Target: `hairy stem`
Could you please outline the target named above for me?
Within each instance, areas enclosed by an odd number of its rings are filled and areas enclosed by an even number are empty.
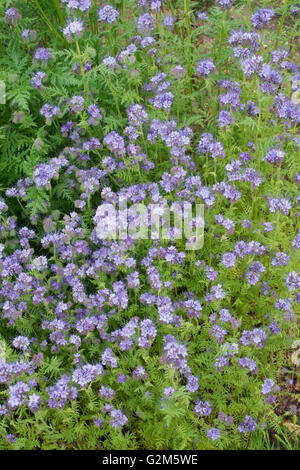
[[[76,39],[76,46],[78,57],[82,77],[83,81],[84,91],[84,96],[87,103],[88,103],[89,98],[88,95],[88,88],[85,75],[80,49],[78,41]]]
[[[275,49],[279,48],[278,47],[279,38],[283,27],[283,24],[288,13],[288,9],[289,5],[288,4],[283,14],[280,22],[278,28],[276,36],[275,45]]]
[[[189,87],[189,94],[191,98],[192,92],[192,51],[191,32],[190,11],[190,7],[189,0],[184,0],[184,9],[186,20],[186,24],[188,39],[188,46],[187,44],[188,50],[188,67]],[[190,102],[191,106],[192,106],[192,101]]]
[[[53,0],[53,2],[55,6],[55,8],[61,24],[63,25],[64,23],[65,22],[63,13],[59,4],[58,0]]]
[[[249,27],[249,20],[251,8],[251,0],[248,0],[247,3],[247,13],[246,20]]]
[[[120,110],[118,101],[117,96],[114,90],[113,89],[110,76],[108,74],[108,83],[109,87],[114,99],[116,108],[120,119],[122,118],[122,116]]]
[[[37,7],[44,19],[48,26],[55,35],[67,46],[68,46],[68,42],[67,41],[57,30],[48,17],[45,13],[38,1],[39,0],[34,0],[35,3]]]

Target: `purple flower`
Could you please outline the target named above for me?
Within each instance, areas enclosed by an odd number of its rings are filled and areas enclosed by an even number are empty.
[[[90,117],[89,116],[89,121],[88,121],[90,125],[97,125],[98,122],[101,118],[102,117],[99,109],[97,105],[93,104],[92,104],[88,106],[87,111]]]
[[[175,65],[171,71],[171,73],[177,78],[181,78],[185,76],[186,75],[186,71],[182,66],[178,65]]]
[[[263,57],[258,55],[253,55],[243,61],[242,64],[242,68],[247,78],[251,78],[253,75],[259,68],[262,63],[263,59]]]
[[[77,9],[83,12],[87,11],[90,8],[92,0],[62,0],[62,2],[67,4],[67,6],[72,12]]]
[[[295,16],[296,15],[300,12],[300,6],[298,3],[292,6],[291,7],[290,11],[291,15]]]
[[[189,392],[194,393],[199,389],[198,381],[198,377],[196,377],[192,375],[188,375],[187,380],[186,388]]]
[[[256,328],[252,330],[244,330],[241,335],[240,340],[241,344],[245,346],[252,344],[258,348],[263,348],[265,340],[267,339],[267,335],[265,331],[262,329]]]
[[[51,57],[52,57],[50,53],[47,49],[43,48],[38,48],[35,53],[34,58],[34,60],[41,60],[44,65]]]
[[[28,338],[25,336],[16,336],[12,342],[13,347],[14,347],[17,349],[24,351],[28,351],[29,346],[30,342]]]
[[[112,388],[103,386],[101,386],[101,388],[99,390],[99,394],[100,398],[104,398],[109,401],[115,396],[115,392]]]
[[[55,384],[56,385],[45,388],[49,395],[48,406],[53,409],[58,408],[64,408],[65,404],[66,404],[67,400],[74,400],[77,396],[77,390],[75,387],[71,387],[69,383],[70,378],[64,374]]]
[[[270,198],[268,199],[269,209],[271,213],[275,213],[277,210],[281,212],[285,215],[289,215],[288,214],[292,206],[288,199],[284,198]]]
[[[258,369],[255,360],[251,360],[247,357],[243,357],[238,360],[239,364],[241,368],[248,368],[250,372],[254,373],[254,374],[258,372]]]
[[[294,103],[282,93],[280,93],[274,98],[274,102],[277,113],[278,118],[282,119],[289,120],[293,123],[299,123],[300,121],[300,106],[295,103]]]
[[[247,111],[250,116],[254,116],[259,115],[259,109],[255,102],[249,101],[248,100],[247,107]]]
[[[168,15],[164,17],[163,21],[163,25],[166,27],[168,27],[173,28],[175,20],[174,16]]]
[[[167,92],[163,93],[157,93],[155,96],[153,104],[156,109],[160,109],[162,108],[167,112],[169,112],[174,98],[174,95],[170,92]]]
[[[175,391],[173,387],[170,386],[170,387],[164,389],[164,394],[168,400],[171,398]]]
[[[103,368],[101,364],[92,365],[88,364],[76,369],[75,370],[72,375],[72,379],[73,383],[80,385],[80,387],[87,388],[87,387],[91,381],[92,382],[96,380],[99,376],[103,374]]]
[[[128,420],[128,419],[124,413],[120,410],[112,410],[110,413],[111,417],[113,418],[110,422],[113,428],[117,428],[116,429],[123,426],[127,424]]]
[[[117,62],[115,58],[110,56],[105,58],[104,58],[102,62],[105,65],[112,69],[117,65]]]
[[[281,330],[280,330],[278,322],[271,322],[269,326],[270,330],[273,334],[277,334],[280,333]]]
[[[250,431],[254,431],[255,430],[257,425],[253,418],[251,416],[247,415],[246,414],[244,421],[240,424],[238,428],[240,432],[240,433],[244,434]]]
[[[21,35],[24,42],[27,43],[31,40],[34,41],[36,38],[36,31],[34,30],[25,29],[22,33]]]
[[[70,99],[69,104],[69,109],[71,113],[75,113],[82,112],[84,109],[85,100],[84,99],[82,96],[74,96]]]
[[[219,412],[218,417],[218,418],[221,422],[226,424],[228,426],[232,426],[234,422],[234,418],[232,416],[228,416],[223,412]]]
[[[265,159],[267,162],[277,166],[281,164],[285,156],[285,153],[279,149],[275,148],[270,150],[269,151],[266,156]]]
[[[76,40],[80,38],[84,29],[83,22],[79,20],[75,19],[77,20],[70,21],[70,19],[67,25],[63,30],[63,33],[67,40],[70,41],[76,39]]]
[[[197,14],[196,14],[198,19],[201,21],[207,21],[208,19],[207,13],[205,12],[197,12]]]
[[[300,229],[297,234],[293,240],[292,242],[292,246],[297,249],[299,249],[300,247]]]
[[[110,24],[114,23],[118,18],[119,16],[119,12],[111,6],[109,5],[104,5],[98,12],[98,16],[100,21]]]
[[[116,157],[121,157],[125,155],[125,144],[124,140],[117,132],[113,131],[105,135],[104,142],[110,150],[114,153]]]
[[[105,365],[109,366],[112,368],[116,368],[117,366],[117,359],[112,355],[112,351],[111,348],[106,348],[101,357],[102,360],[102,364]]]
[[[148,374],[146,373],[145,369],[141,366],[137,366],[135,370],[134,370],[132,374],[134,379],[134,380],[138,380],[140,377],[143,381],[144,380],[146,379]]]
[[[212,59],[209,59],[199,62],[196,70],[199,76],[202,76],[207,77],[210,73],[215,71],[215,66],[213,63]]]
[[[262,9],[260,10],[256,13],[251,16],[251,21],[255,29],[260,29],[264,26],[268,24],[268,23],[273,17],[275,13],[274,10],[267,8],[269,9]]]
[[[272,260],[271,265],[274,266],[286,266],[288,263],[290,259],[290,258],[286,253],[282,252],[277,252],[275,256]]]
[[[204,401],[198,401],[195,406],[194,409],[194,411],[197,415],[202,416],[208,416],[210,415],[212,411],[212,407],[210,403],[208,401],[202,402]]]
[[[33,87],[38,89],[42,89],[42,80],[46,78],[48,78],[46,73],[42,72],[37,72],[33,77],[31,81],[31,83]]]
[[[262,395],[268,395],[272,390],[275,383],[272,379],[266,379],[262,385],[262,389],[261,391]]]
[[[220,438],[221,434],[220,430],[216,429],[218,428],[213,428],[207,429],[207,437],[212,440],[216,440]]]
[[[155,25],[154,19],[153,18],[149,13],[145,13],[145,14],[139,17],[136,22],[137,22],[137,28],[139,32],[143,32],[148,34],[154,29]]]
[[[230,9],[232,5],[232,0],[217,0],[217,2],[223,10],[228,9]]]
[[[288,273],[285,283],[289,290],[293,291],[299,289],[300,289],[300,275],[295,271],[291,271],[293,272]]]
[[[186,348],[182,345],[178,343],[176,339],[171,335],[165,335],[164,338],[164,343],[165,343],[162,354],[161,358],[162,362],[167,364],[171,364],[177,369],[183,369],[187,366],[186,362],[187,354]]]
[[[99,418],[95,418],[93,421],[94,425],[97,427],[102,427],[104,423],[104,421],[103,420]]]
[[[10,23],[15,24],[21,19],[21,14],[19,10],[15,8],[8,8],[10,9],[6,10],[4,20],[6,23]]]
[[[144,107],[138,104],[135,104],[126,109],[127,112],[129,123],[133,126],[140,128],[141,125],[147,122],[148,118],[148,115],[145,110]]]
[[[84,73],[87,73],[90,69],[91,71],[92,66],[90,62],[88,61],[86,61],[82,63],[83,67]],[[76,61],[72,69],[73,72],[77,75],[81,73],[80,64]]]
[[[47,125],[48,124],[50,124],[53,117],[56,116],[61,116],[61,111],[59,107],[57,106],[53,106],[47,103],[41,108],[40,113],[41,115],[45,117]]]
[[[235,266],[236,260],[236,256],[232,253],[224,253],[223,257],[222,258],[222,264],[227,268],[232,268]]]
[[[226,293],[224,291],[222,287],[222,284],[217,284],[211,288],[211,299],[218,300],[220,300],[226,297]]]
[[[218,126],[225,128],[232,125],[232,117],[230,112],[226,111],[221,111],[218,116],[217,121]]]
[[[276,397],[275,396],[271,394],[272,395],[267,396],[265,400],[266,403],[271,405],[271,404],[275,403],[276,399]]]
[[[42,402],[42,399],[38,394],[34,393],[30,395],[28,399],[28,406],[31,412],[36,413],[39,409]]]
[[[12,409],[15,409],[19,407],[23,404],[25,403],[25,401],[26,397],[30,390],[30,386],[22,381],[18,381],[15,385],[10,385],[9,388],[9,397],[7,402],[7,406]]]

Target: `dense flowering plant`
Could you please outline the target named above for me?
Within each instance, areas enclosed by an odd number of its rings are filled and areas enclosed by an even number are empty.
[[[5,85],[5,101],[0,106],[1,167],[0,221],[0,448],[22,449],[254,449],[266,445],[273,434],[282,435],[282,418],[277,412],[285,392],[283,369],[289,374],[288,350],[299,336],[300,286],[300,209],[299,104],[300,70],[295,61],[297,48],[284,49],[285,39],[291,40],[297,27],[297,4],[289,1],[269,9],[261,2],[217,0],[204,12],[188,1],[74,1],[3,1],[0,7],[1,27],[0,83]],[[136,230],[143,224],[137,207],[169,206],[176,218],[187,203],[204,206],[204,218],[192,215],[189,228],[203,227],[203,247],[188,250],[193,237],[180,236],[175,226],[164,227],[169,238],[152,231],[149,217],[144,220],[149,236],[133,237],[126,227]],[[294,373],[287,380],[292,392],[296,377]],[[126,210],[118,205],[126,198]],[[294,407],[286,416],[298,414]],[[118,230],[122,237],[112,236]]]

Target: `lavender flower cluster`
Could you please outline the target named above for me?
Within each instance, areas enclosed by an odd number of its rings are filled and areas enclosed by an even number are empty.
[[[274,10],[262,9],[251,16],[251,31],[233,30],[225,40],[236,75],[216,80],[217,56],[194,61],[190,83],[196,88],[203,87],[196,100],[214,85],[217,94],[208,96],[209,117],[202,128],[187,119],[180,123],[180,114],[176,108],[180,86],[185,87],[190,64],[180,64],[159,55],[166,35],[175,34],[177,18],[164,14],[164,2],[140,0],[133,24],[137,35],[129,40],[94,59],[79,54],[72,66],[74,85],[70,94],[48,103],[43,101],[45,88],[53,77],[54,51],[39,44],[30,57],[32,91],[42,104],[37,114],[50,131],[54,129],[63,143],[59,151],[40,160],[0,198],[0,327],[4,332],[7,357],[0,358],[1,416],[9,432],[15,416],[21,417],[24,410],[37,419],[47,410],[53,417],[81,406],[98,435],[142,427],[143,413],[170,417],[184,403],[180,416],[193,423],[208,446],[214,446],[233,431],[241,441],[261,427],[260,411],[251,416],[257,402],[262,409],[273,407],[280,389],[275,380],[277,375],[266,368],[266,357],[279,349],[295,327],[295,313],[299,311],[300,293],[299,254],[299,169],[291,160],[300,148],[295,132],[300,120],[300,109],[286,94],[293,74],[299,74],[299,69],[283,51],[264,52],[260,33],[274,17]],[[173,226],[163,225],[169,236],[165,241],[156,233],[144,240],[134,238],[129,231],[121,238],[103,237],[103,233],[124,232],[125,226],[135,230],[142,225],[142,216],[135,207],[169,206],[178,217],[186,203],[203,204],[206,213],[205,220],[192,216],[191,227],[204,226],[205,240],[204,249],[193,252],[186,249],[185,239]],[[62,0],[74,18],[68,20],[62,34],[74,49],[83,38],[92,2],[88,0]],[[108,119],[105,98],[86,81],[86,72],[97,75],[98,69],[105,72],[101,78],[112,98],[109,111],[117,110],[119,118]],[[102,28],[114,38],[111,25],[119,20],[120,12],[108,3],[96,11]],[[118,77],[115,85],[130,84],[133,73],[137,77],[136,94],[132,87],[130,103],[118,101],[111,81]],[[10,28],[22,19],[18,9],[8,8],[4,20]],[[233,1],[217,0],[225,16]],[[268,141],[258,127],[263,124],[274,135]],[[135,64],[142,58],[147,62],[147,74]],[[16,436],[7,432],[6,439],[13,445]],[[117,204],[124,198],[129,206],[124,209]],[[201,12],[197,18],[204,22],[209,16]],[[153,221],[148,218],[145,225],[150,229]],[[248,385],[256,394],[248,396]],[[68,202],[63,206],[60,200],[65,197]]]

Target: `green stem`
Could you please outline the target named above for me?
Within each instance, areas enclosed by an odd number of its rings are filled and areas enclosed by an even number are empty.
[[[113,51],[113,45],[111,35],[111,29],[112,31],[111,25],[108,25],[108,26],[105,32],[106,36],[107,37],[110,50]]]
[[[78,55],[78,58],[80,66],[82,76],[83,80],[84,90],[84,94],[86,102],[87,104],[89,99],[88,94],[88,89],[85,74],[82,61],[79,45],[78,41],[76,40],[75,42]]]
[[[63,36],[59,34],[57,30],[51,22],[50,20],[43,10],[38,1],[39,0],[34,0],[35,3],[38,9],[43,17],[45,21],[49,27],[62,42],[67,46],[68,46],[68,42],[67,41]]]
[[[122,0],[121,8],[122,12],[122,16],[124,24],[125,24],[126,20],[125,13],[125,7],[126,9],[125,4],[125,0]]]
[[[169,7],[173,16],[176,16],[176,12],[172,1],[170,1],[168,2],[169,6]]]
[[[95,23],[96,7],[96,0],[94,0],[93,6],[90,8],[89,12],[89,16],[91,28],[92,33],[96,33]]]
[[[278,183],[280,183],[281,177],[281,165],[279,164],[277,168],[277,179]]]
[[[253,187],[252,186],[251,184],[252,203],[252,217],[255,221],[256,215],[256,204],[255,191]]]
[[[164,29],[163,22],[161,22],[161,32],[160,30],[162,49],[162,67],[164,73],[165,71],[165,44]]]
[[[95,14],[94,27],[95,33],[98,34],[99,32],[98,20],[97,7],[97,0],[94,0],[94,16]]]
[[[251,8],[251,0],[248,0],[247,5],[247,15],[246,20],[249,27],[249,19]]]
[[[26,54],[26,48],[25,50],[24,44],[22,40],[22,38],[19,31],[18,32],[18,27],[16,24],[15,30],[17,35],[20,42],[21,47]]]
[[[120,110],[118,101],[117,96],[114,90],[113,89],[110,77],[108,74],[108,81],[109,87],[114,99],[117,111],[120,119],[122,118],[122,116]]]
[[[128,44],[128,40],[126,26],[125,28],[126,22],[126,0],[120,0],[122,1],[121,6],[122,15],[122,19],[124,27],[125,41],[126,47]]]
[[[278,28],[276,36],[275,45],[275,51],[278,47],[278,44],[280,35],[283,27],[283,24],[287,15],[288,11],[288,8],[286,8],[285,12],[283,14],[280,22]]]
[[[278,234],[280,230],[280,211],[277,212],[276,221],[276,234]]]
[[[260,47],[260,53],[262,53],[263,45],[264,30],[263,28],[262,30],[261,36]]]
[[[176,92],[177,98],[177,123],[179,123],[179,116],[180,104],[179,99],[180,93],[180,89],[178,85],[177,87],[177,94]]]
[[[215,183],[217,183],[217,173],[216,170],[217,172],[216,162],[216,158],[214,158],[214,169]]]
[[[189,0],[184,0],[184,8],[186,19],[186,23],[188,38],[188,65],[189,85],[189,91],[190,97],[192,94],[192,51],[191,32],[190,11],[190,9]]]
[[[219,70],[219,74],[221,74],[222,68],[221,62],[222,52],[222,47],[226,34],[225,29],[225,25],[226,11],[223,11],[222,20],[222,24],[221,28],[219,45],[218,52]]]
[[[63,14],[59,4],[58,0],[53,0],[57,14],[59,18],[61,24],[63,25],[65,22]]]
[[[257,86],[257,96],[259,112],[258,121],[257,127],[255,140],[256,152],[256,156],[258,159],[258,133],[261,127],[261,115],[262,111],[260,101],[260,84],[258,79],[256,84]]]

